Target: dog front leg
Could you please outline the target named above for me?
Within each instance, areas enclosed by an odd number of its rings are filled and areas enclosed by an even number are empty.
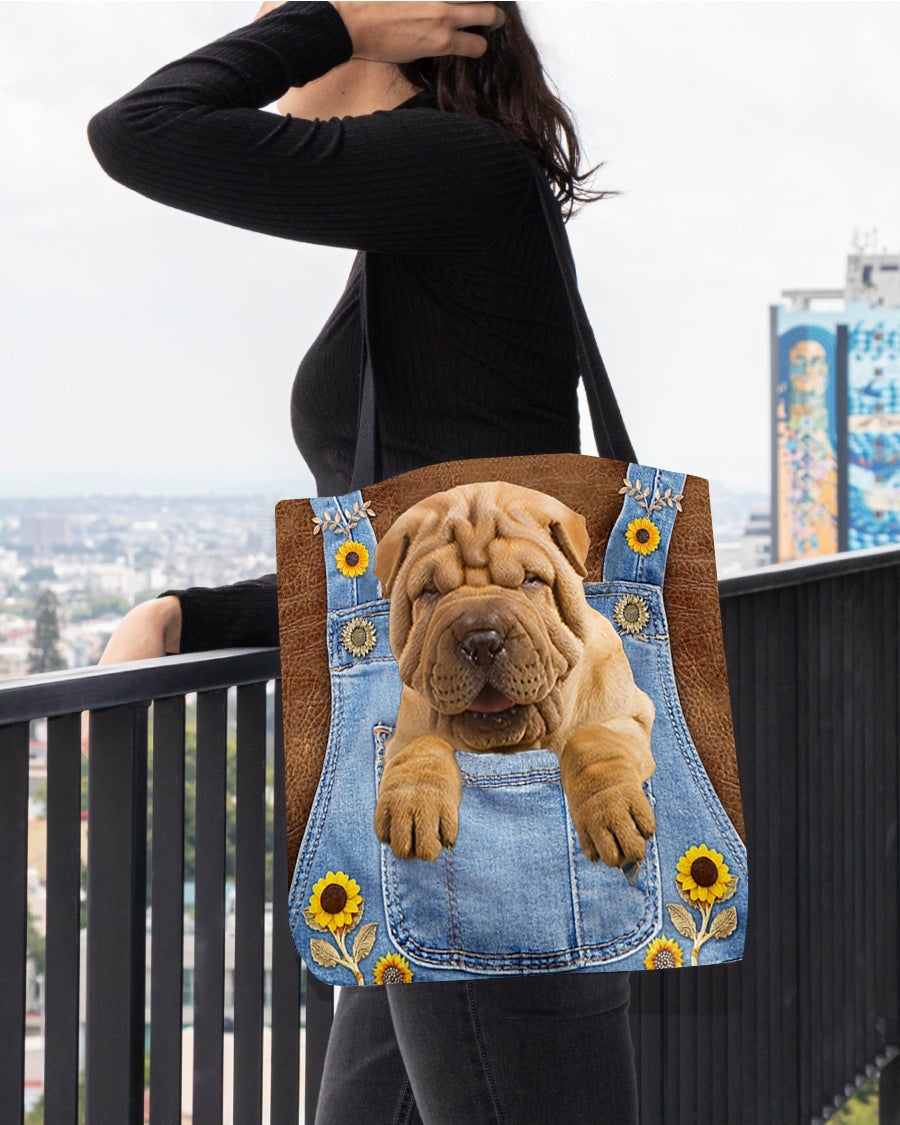
[[[632,716],[619,716],[601,723],[580,729],[568,739],[560,755],[561,782],[583,851],[592,862],[602,861],[610,867],[621,867],[627,872],[634,871],[645,855],[646,841],[655,831],[655,818],[641,782],[653,773],[655,767],[650,750],[647,724]]]
[[[443,848],[454,846],[458,830],[458,812],[462,788],[462,778],[451,746],[441,738],[428,735],[414,739],[393,753],[388,748],[374,818],[376,833],[381,841],[390,845],[397,858],[436,860]]]

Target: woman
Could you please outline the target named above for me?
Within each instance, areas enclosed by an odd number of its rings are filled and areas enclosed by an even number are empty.
[[[580,187],[578,139],[565,110],[546,85],[538,57],[514,3],[264,3],[257,21],[162,69],[91,121],[88,136],[109,175],[160,202],[262,233],[366,251],[370,283],[368,314],[377,387],[382,477],[456,458],[578,451],[577,360],[569,308],[533,178],[529,152],[538,158],[562,202],[603,197]],[[354,1119],[367,1122],[481,1123],[628,1122],[636,1120],[636,1088],[627,1016],[628,975],[598,973],[342,990],[329,1047],[317,1122],[346,1119],[352,1090]],[[348,491],[358,426],[358,385],[361,349],[358,256],[338,305],[299,366],[291,398],[294,438],[323,496]],[[274,576],[219,589],[178,591],[132,611],[111,639],[104,662],[239,644],[277,644]],[[277,98],[283,120],[259,110]]]

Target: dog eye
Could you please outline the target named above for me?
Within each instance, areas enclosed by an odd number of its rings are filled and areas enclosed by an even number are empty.
[[[523,586],[537,586],[546,585],[545,581],[540,576],[530,572],[526,572],[525,576],[521,584]]]
[[[429,597],[431,598],[439,596],[439,591],[432,585],[428,585],[419,591],[419,597]]]

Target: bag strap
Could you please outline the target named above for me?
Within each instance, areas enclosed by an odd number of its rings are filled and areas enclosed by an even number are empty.
[[[576,338],[580,376],[585,388],[597,448],[599,456],[633,463],[637,460],[578,290],[573,256],[562,218],[560,206],[540,165],[532,158],[532,165],[544,214],[566,290]],[[350,489],[365,487],[381,479],[380,452],[377,439],[375,384],[370,333],[367,311],[369,306],[367,254],[363,251],[360,296],[363,354],[361,368],[357,439]]]

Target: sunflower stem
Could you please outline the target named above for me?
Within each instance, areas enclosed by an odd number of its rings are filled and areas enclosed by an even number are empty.
[[[692,950],[691,961],[692,966],[698,965],[699,950],[705,942],[711,935],[706,932],[712,911],[712,903],[708,903],[700,906],[702,921],[701,928],[694,941]]]
[[[351,958],[346,949],[343,932],[335,931],[334,936],[336,941],[343,956],[342,962],[353,974],[357,984],[361,986],[364,985],[364,979],[355,961]]]

